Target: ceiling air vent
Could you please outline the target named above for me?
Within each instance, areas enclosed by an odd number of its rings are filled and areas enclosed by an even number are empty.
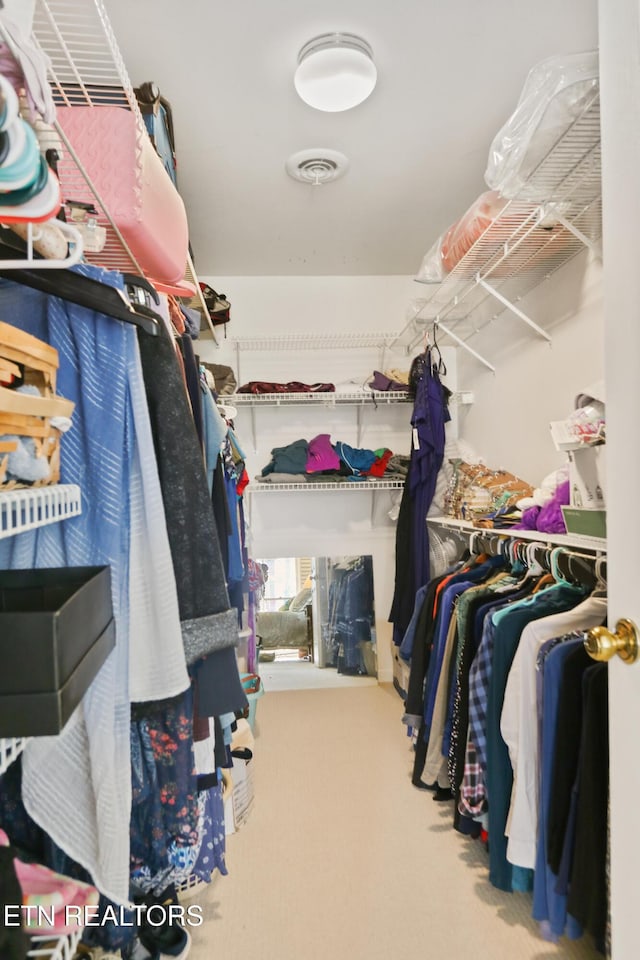
[[[296,180],[313,185],[321,185],[337,179],[345,174],[349,165],[348,158],[343,154],[333,150],[322,148],[301,151],[291,156],[286,163],[287,173]]]

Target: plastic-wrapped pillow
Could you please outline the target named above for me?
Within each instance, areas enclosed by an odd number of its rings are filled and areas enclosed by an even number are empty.
[[[508,201],[494,191],[486,191],[478,197],[458,220],[453,223],[443,235],[438,238],[424,257],[416,278],[420,283],[439,283],[450,273],[501,213]]]
[[[441,248],[441,258],[445,272],[451,272],[468,252],[476,241],[481,237],[503,210],[508,201],[495,191],[487,191],[479,196],[458,221],[451,226],[443,238]]]
[[[551,57],[537,64],[528,75],[516,109],[498,133],[491,144],[485,178],[488,187],[509,198],[516,196],[537,201],[550,200],[548,182],[544,186],[545,196],[536,196],[535,179],[527,187],[527,180],[552,147],[584,110],[598,89],[599,79],[598,55],[596,50],[582,53]]]

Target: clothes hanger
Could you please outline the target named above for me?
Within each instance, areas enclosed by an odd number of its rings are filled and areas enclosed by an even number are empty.
[[[545,569],[538,561],[536,553],[537,548],[545,546],[535,541],[533,541],[526,545],[526,564],[530,575],[536,577],[541,576],[545,573]]]
[[[568,556],[569,575],[572,582],[586,587],[590,592],[595,588],[597,581],[597,577],[595,571],[595,559],[589,555],[570,552]]]
[[[551,571],[555,579],[559,581],[592,589],[595,585],[596,579],[593,568],[594,558],[589,555],[576,553],[562,548],[557,548],[551,551]]]
[[[559,566],[559,559],[562,554],[566,552],[563,548],[559,547],[551,550],[550,555],[550,571],[556,581],[560,583],[567,583],[568,581],[562,573]]]
[[[554,578],[545,566],[540,562],[542,557],[546,558],[546,548],[544,544],[533,541],[528,544],[526,548],[526,553],[528,565],[528,569],[524,579],[523,584],[533,579],[536,581],[533,591],[533,595],[546,587],[554,583]],[[539,560],[541,549],[543,553]]]
[[[480,535],[477,531],[473,531],[470,535],[469,540],[469,549],[470,553],[474,556],[478,555],[479,552],[478,547],[478,543]]]
[[[160,296],[155,288],[146,278],[130,273],[124,273],[122,274],[125,285],[127,288],[131,287],[135,290],[141,289],[149,294],[153,301],[158,305],[160,305]],[[146,301],[140,301],[144,303]]]
[[[226,420],[232,420],[236,417],[238,412],[236,407],[223,403],[216,401],[216,405],[218,409],[222,415]]]
[[[603,599],[607,599],[607,561],[605,557],[600,556],[595,558],[595,572],[596,582],[591,595],[594,598]]]
[[[122,289],[110,286],[71,270],[57,269],[39,271],[35,269],[26,269],[7,270],[0,269],[0,276],[15,282],[139,327],[152,336],[159,335],[164,325],[163,317],[141,304],[132,304]],[[19,259],[25,254],[12,245],[8,245],[3,238],[0,242],[0,252],[7,259]]]
[[[446,376],[447,372],[447,368],[444,362],[437,340],[437,325],[434,321],[431,336],[433,343],[431,351],[432,355],[437,350],[438,360],[436,370],[440,377]]]

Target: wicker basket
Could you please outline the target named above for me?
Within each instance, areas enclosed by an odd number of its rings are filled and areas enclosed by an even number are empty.
[[[74,408],[74,404],[55,395],[58,352],[51,346],[8,324],[0,323],[0,491],[27,486],[41,486],[59,482],[60,473],[60,431],[51,425],[51,417],[70,417]],[[30,484],[7,478],[8,457],[19,445],[14,441],[1,439],[9,435],[31,438],[35,441],[37,455],[47,457],[50,473],[47,479]],[[17,392],[2,385],[13,382],[13,378],[20,378],[24,384],[37,387],[40,397]]]

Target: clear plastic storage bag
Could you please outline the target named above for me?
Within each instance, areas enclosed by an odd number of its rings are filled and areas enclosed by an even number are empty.
[[[535,181],[527,187],[527,180],[552,147],[584,110],[598,88],[598,55],[596,50],[582,53],[551,57],[536,65],[529,73],[515,111],[497,134],[491,144],[485,178],[487,185],[493,190],[499,191],[504,197],[512,198],[517,195],[530,200],[552,200],[548,195],[536,197]]]
[[[487,229],[504,208],[508,201],[501,197],[497,192],[487,191],[479,196],[467,210],[462,217],[450,226],[446,233],[440,236],[427,253],[424,258],[416,278],[419,282],[432,283],[441,282],[455,267],[477,240]]]
[[[444,279],[446,272],[444,269],[442,259],[442,246],[443,236],[440,236],[434,243],[425,255],[415,278],[418,282],[427,283],[439,283]]]

